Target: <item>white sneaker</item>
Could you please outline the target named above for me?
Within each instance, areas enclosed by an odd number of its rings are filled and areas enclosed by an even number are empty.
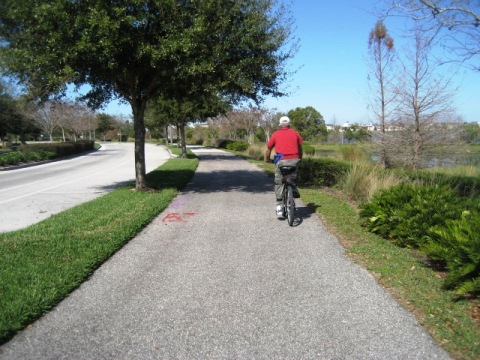
[[[283,218],[283,205],[277,205],[276,208],[276,213],[278,218]]]

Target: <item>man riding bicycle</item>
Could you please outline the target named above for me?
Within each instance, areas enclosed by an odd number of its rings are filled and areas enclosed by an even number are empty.
[[[303,155],[303,151],[302,146],[303,140],[299,133],[290,128],[290,119],[286,116],[282,116],[279,120],[279,129],[274,132],[267,143],[264,160],[270,162],[271,151],[274,149],[276,154],[275,157],[280,160],[276,161],[275,171],[274,188],[276,199],[276,213],[279,218],[283,217],[282,194],[283,188],[282,179],[282,175],[280,171],[280,166],[294,166],[296,167],[301,160]],[[295,181],[297,173],[296,171],[291,174],[291,180]],[[295,185],[294,187],[295,193],[295,197],[299,198],[299,194]]]

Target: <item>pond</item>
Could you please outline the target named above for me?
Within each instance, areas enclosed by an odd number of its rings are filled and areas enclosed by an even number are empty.
[[[474,166],[480,169],[480,153],[463,153],[461,154],[436,154],[429,157],[427,165],[429,167],[451,167],[455,166],[462,165]]]
[[[480,169],[480,152],[476,151],[467,151],[465,152],[440,152],[435,154],[431,154],[426,161],[426,167],[432,168],[433,167],[451,167],[461,165],[474,166]],[[316,149],[315,156],[324,157],[328,157],[340,159],[342,158],[341,152],[336,150],[330,149]],[[370,152],[372,161],[377,162],[379,158],[375,153]]]

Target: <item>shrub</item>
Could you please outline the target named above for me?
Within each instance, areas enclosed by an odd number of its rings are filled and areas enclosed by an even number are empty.
[[[94,142],[85,140],[86,141],[56,143],[47,143],[23,145],[17,147],[17,151],[13,151],[1,156],[0,159],[0,166],[16,165],[20,163],[32,161],[39,161],[77,154],[94,149]]]
[[[95,149],[94,148],[94,142],[90,140],[82,140],[75,142],[59,142],[47,143],[31,144],[20,146],[17,150],[23,153],[44,151],[53,152],[56,157],[60,157],[72,155]]]
[[[474,198],[480,196],[480,178],[476,176],[463,175],[433,172],[427,170],[425,171],[405,172],[406,175],[413,180],[428,184],[435,184],[448,186],[460,196]]]
[[[2,166],[11,165],[15,165],[25,161],[25,158],[23,154],[16,151],[13,151],[9,153],[0,157]]]
[[[219,138],[218,142],[217,147],[222,149],[226,149],[227,145],[235,141],[233,140],[228,140],[222,139],[220,140]]]
[[[245,142],[241,141],[231,141],[226,145],[226,149],[228,150],[235,151],[243,151],[247,150],[248,146],[249,145]]]
[[[246,151],[247,156],[253,159],[258,160],[263,160],[264,156],[264,154],[265,146],[257,145],[250,145]]]
[[[448,271],[444,284],[445,289],[453,289],[458,295],[471,295],[480,294],[480,214],[477,212],[464,211],[460,219],[456,220],[447,220],[445,226],[437,226],[433,228],[428,239],[422,249],[424,253],[434,260],[439,261],[444,264]]]
[[[11,152],[7,154],[0,157],[0,166],[16,165],[20,163],[32,161],[39,161],[51,159],[55,157],[55,155],[53,152],[45,151],[40,151],[36,152]]]
[[[302,161],[298,171],[298,182],[307,185],[309,184],[319,186],[335,186],[342,180],[347,172],[352,166],[346,162],[328,158],[304,158]]]
[[[310,156],[314,156],[315,154],[315,147],[304,143],[302,146],[303,151],[304,155]]]
[[[438,226],[444,226],[447,220],[455,220],[459,219],[464,209],[462,202],[451,189],[443,186],[434,186],[430,185],[420,186],[402,184],[380,192],[372,197],[372,201],[366,204],[361,205],[360,217],[363,218],[362,224],[370,231],[390,240],[399,246],[420,247],[431,227]]]

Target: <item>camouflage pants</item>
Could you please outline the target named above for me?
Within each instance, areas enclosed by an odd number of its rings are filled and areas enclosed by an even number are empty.
[[[285,160],[280,160],[275,166],[274,189],[277,202],[277,204],[281,204],[284,185],[282,183],[282,178],[283,176],[280,171],[280,166],[282,165],[293,166],[297,166],[300,161],[300,159],[289,159]],[[295,182],[297,175],[297,171],[296,171],[289,175],[291,179],[294,183]]]

